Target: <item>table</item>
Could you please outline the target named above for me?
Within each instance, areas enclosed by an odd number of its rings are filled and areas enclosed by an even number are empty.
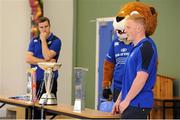
[[[61,114],[66,116],[75,117],[73,118],[88,119],[119,119],[120,117],[120,115],[112,115],[111,113],[103,112],[97,110],[86,108],[81,113],[75,112],[73,110],[73,106],[61,104],[57,105],[54,106],[52,104],[51,106],[47,105],[46,104],[43,108],[45,112],[48,112],[57,114]],[[41,106],[40,105],[36,105],[36,107],[41,108]]]
[[[119,119],[120,117],[120,115],[112,115],[111,113],[101,112],[97,110],[86,108],[80,113],[79,113],[73,111],[73,106],[69,105],[60,104],[58,105],[47,105],[43,106],[44,112],[48,112],[57,114],[62,115],[68,116],[76,118],[79,118],[84,119],[82,118],[89,119]],[[40,109],[42,109],[42,106],[37,103],[33,104],[33,102],[31,102],[23,100],[19,100],[6,97],[1,97],[0,95],[0,102],[6,104],[14,105],[18,106],[25,107],[26,111],[25,116],[26,119],[28,119],[32,118],[32,114],[33,108]],[[4,106],[3,104],[2,106]]]
[[[154,106],[154,108],[158,108],[156,109],[161,108],[162,108],[163,112],[163,119],[167,118],[166,117],[165,110],[168,109],[180,109],[180,106],[176,106],[174,105],[175,103],[179,103],[180,105],[180,97],[172,97],[170,98],[155,98],[155,101],[162,102],[162,106]],[[174,104],[171,106],[166,106],[166,103],[172,103]]]
[[[6,97],[4,97],[0,96],[0,102],[3,103],[0,107],[1,108],[6,104],[8,104],[18,106],[26,108],[25,109],[25,118],[27,119],[32,118],[32,108],[34,104],[33,103],[33,102],[21,100],[13,99]]]

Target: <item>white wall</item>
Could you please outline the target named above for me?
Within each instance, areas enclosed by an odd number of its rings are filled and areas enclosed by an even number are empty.
[[[30,16],[29,18],[30,10],[29,5],[27,0],[0,0],[0,95],[8,96],[19,95],[24,94],[26,89],[25,87],[26,81],[26,71],[28,67],[26,63],[25,62],[25,51],[26,51],[30,36]],[[2,108],[4,109],[0,109],[0,117],[1,117],[5,116],[5,110],[7,106],[6,106]]]
[[[44,0],[44,16],[46,16],[50,18],[51,22],[51,29],[57,36],[61,38],[62,42],[62,47],[60,57],[60,61],[58,62],[62,63],[62,67],[59,72],[60,76],[58,80],[58,102],[60,103],[71,104],[72,92],[71,94],[72,84],[72,59],[73,34],[73,0]]]
[[[28,0],[0,0],[0,58],[0,95],[4,95],[9,96],[24,94],[26,90],[26,70],[30,67],[25,61],[25,53],[28,47],[30,35],[30,9]],[[49,17],[51,21],[51,27],[53,32],[62,39],[62,48],[60,58],[60,62],[62,63],[62,67],[60,70],[60,77],[58,80],[58,102],[63,103],[69,104],[71,103],[72,69],[72,57],[73,27],[73,0],[44,0],[44,8],[45,16]]]
[[[1,36],[0,40],[1,46],[0,50],[1,52],[1,74],[0,78],[1,82],[1,94],[4,95],[9,96],[23,94],[25,93],[26,75],[27,65],[25,62],[25,51],[26,51],[30,36],[30,19],[29,14],[30,16],[30,10],[29,5],[27,0],[0,0],[1,8],[1,30]]]
[[[0,27],[0,96],[2,93],[2,81],[1,83],[2,70],[1,57],[2,59],[1,54],[2,54],[1,50],[2,46],[1,48],[2,44],[1,46],[2,33],[1,32],[2,32],[2,28]],[[0,26],[3,26],[2,25],[2,20],[1,17],[2,19],[1,13],[2,15],[2,6],[0,1]]]

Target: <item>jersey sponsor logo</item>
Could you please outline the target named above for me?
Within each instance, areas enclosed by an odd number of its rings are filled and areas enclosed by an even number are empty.
[[[128,56],[129,54],[128,50],[126,49],[128,48],[122,48],[120,51],[122,52],[115,54],[115,57],[124,56]]]
[[[115,42],[114,45],[114,46],[118,46],[119,44],[119,42]]]
[[[125,53],[120,53],[120,56],[129,56],[129,53],[127,52]]]
[[[128,57],[120,57],[116,59],[116,66],[120,64],[125,64],[125,62],[127,58]]]
[[[38,40],[36,39],[34,39],[34,42],[38,42]]]
[[[116,56],[114,57],[119,57],[121,55],[118,53],[114,55]]]
[[[121,52],[126,52],[127,50],[127,48],[123,48],[122,47]]]
[[[127,52],[125,53],[119,53],[115,54],[115,57],[124,56],[129,56],[129,53]]]

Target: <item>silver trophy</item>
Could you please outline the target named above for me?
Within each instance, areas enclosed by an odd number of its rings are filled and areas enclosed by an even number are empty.
[[[85,106],[85,81],[84,77],[85,79],[85,74],[88,70],[88,69],[80,67],[75,67],[74,70],[75,88],[75,97],[74,108],[74,112],[82,112],[80,111],[84,110]]]
[[[61,67],[61,64],[60,63],[50,62],[41,62],[43,63],[38,63],[38,66],[42,69],[44,70],[44,77],[45,87],[46,93],[44,93],[41,97],[39,101],[39,104],[56,105],[57,104],[57,100],[54,94],[52,93],[51,92],[53,84],[53,71],[55,71]]]
[[[30,101],[35,102],[36,100],[36,71],[37,67],[33,68],[32,68],[27,71],[27,93],[26,91],[27,100]]]

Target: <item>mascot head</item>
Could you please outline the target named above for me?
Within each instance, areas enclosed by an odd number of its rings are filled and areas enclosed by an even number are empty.
[[[130,2],[126,4],[122,7],[118,13],[116,18],[113,23],[114,28],[116,31],[117,29],[118,33],[122,33],[120,35],[120,40],[122,36],[122,34],[124,38],[125,37],[127,36],[124,35],[123,34],[124,32],[124,26],[126,18],[127,17],[133,14],[139,14],[145,18],[146,30],[146,36],[148,36],[152,35],[155,31],[157,24],[157,13],[154,7],[144,3],[140,2]],[[118,31],[119,29],[121,32]]]
[[[117,36],[121,39],[119,40],[125,41],[127,38],[127,36],[125,32],[125,24],[126,20],[124,18],[120,17],[116,17],[113,22],[113,24],[114,30],[117,32]],[[118,21],[120,22],[117,22]]]

